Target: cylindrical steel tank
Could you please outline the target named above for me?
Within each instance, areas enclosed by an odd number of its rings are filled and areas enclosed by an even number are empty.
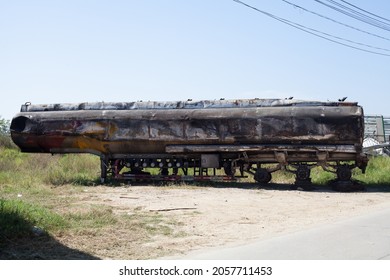
[[[235,145],[258,144],[306,144],[329,145],[361,145],[363,138],[363,112],[361,107],[354,103],[317,102],[282,100],[253,100],[181,102],[92,103],[72,104],[34,105],[23,106],[23,111],[16,115],[11,124],[12,139],[24,152],[45,152],[49,153],[86,152],[97,154],[136,154],[165,153],[167,145]]]
[[[350,177],[350,169],[358,167],[364,171],[367,164],[367,158],[362,152],[364,129],[363,109],[355,102],[326,102],[276,99],[244,99],[242,100],[216,100],[165,102],[150,102],[107,103],[103,102],[70,104],[51,104],[33,105],[27,102],[11,122],[11,135],[14,142],[24,152],[55,153],[90,153],[99,155],[102,160],[102,177],[105,177],[108,168],[118,177],[121,169],[127,165],[138,171],[140,166],[149,167],[161,167],[166,174],[166,169],[175,166],[214,168],[224,167],[226,174],[234,174],[235,167],[251,173],[257,181],[270,181],[270,173],[291,165],[302,180],[310,174],[311,163],[322,166],[325,170],[335,167],[341,178]],[[276,163],[277,167],[265,169],[259,166],[263,163]],[[352,161],[352,165],[344,166],[340,161]],[[330,161],[337,165],[329,165]],[[258,167],[252,168],[255,163]]]

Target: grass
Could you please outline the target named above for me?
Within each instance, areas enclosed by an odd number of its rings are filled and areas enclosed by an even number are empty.
[[[365,174],[358,173],[355,169],[353,173],[353,177],[369,185],[390,185],[390,157],[378,156],[376,157],[372,157],[370,160]]]
[[[76,155],[70,154],[64,155],[28,154],[22,153],[13,147],[0,145],[0,258],[14,258],[14,253],[2,256],[3,252],[15,252],[9,248],[18,248],[22,246],[25,253],[22,258],[31,258],[31,251],[41,250],[41,256],[48,257],[41,247],[45,248],[46,244],[53,244],[57,249],[61,247],[59,258],[64,258],[69,253],[69,249],[57,244],[55,240],[60,239],[64,242],[79,242],[78,246],[90,254],[75,254],[81,258],[93,258],[97,249],[89,244],[91,238],[101,240],[101,244],[93,246],[121,246],[129,240],[137,246],[141,246],[141,242],[151,240],[155,236],[160,235],[173,238],[182,235],[173,230],[176,226],[175,221],[167,219],[161,214],[147,212],[141,209],[134,208],[135,214],[129,215],[114,212],[112,208],[105,205],[86,203],[79,200],[85,190],[99,184],[99,171],[100,163],[98,157],[86,154]],[[375,157],[370,159],[365,175],[355,168],[353,172],[353,177],[367,185],[390,185],[390,157]],[[317,167],[311,171],[312,182],[316,184],[326,184],[336,176]],[[274,183],[292,183],[296,180],[293,173],[279,171],[272,174]],[[46,237],[45,243],[29,247],[25,245],[37,240],[36,229],[43,232]],[[121,233],[124,243],[118,244],[118,233]],[[4,242],[4,240],[14,240],[10,243]],[[254,182],[249,177],[246,182]],[[141,258],[134,253],[133,258]],[[49,258],[55,258],[51,254]],[[129,247],[130,251],[135,249]]]
[[[169,236],[173,232],[171,223],[165,220],[159,215],[143,211],[131,216],[114,212],[112,208],[105,205],[83,203],[80,199],[86,189],[93,187],[99,183],[99,171],[100,163],[98,157],[86,154],[76,155],[72,154],[62,155],[32,154],[21,153],[16,148],[0,147],[0,259],[11,259],[15,258],[32,259],[38,254],[38,258],[60,259],[77,258],[94,258],[98,251],[96,247],[112,246],[112,240],[118,239],[118,233],[130,240],[135,239],[128,251],[139,249],[140,244],[157,235]],[[66,246],[67,242],[83,249],[84,252],[75,251]],[[133,258],[141,258],[135,252]]]
[[[4,147],[0,147],[0,189],[9,186],[14,190],[21,189],[35,189],[43,184],[54,186],[70,185],[81,186],[91,186],[99,184],[99,171],[100,165],[98,157],[87,154],[81,154],[77,155],[73,154],[60,155],[36,154],[27,154],[19,152],[17,149]],[[360,170],[355,169],[352,176],[366,184],[390,184],[390,158],[386,157],[372,157],[369,162],[366,174],[361,174]],[[316,184],[325,184],[336,177],[333,173],[324,172],[320,167],[314,167],[311,172],[312,182]],[[288,172],[278,171],[272,174],[272,182],[279,183],[293,183],[295,180],[294,174]],[[147,170],[154,174],[159,171],[153,170]],[[223,170],[218,170],[219,175],[223,174]],[[251,177],[246,181],[253,182]]]
[[[58,186],[67,184],[82,185],[92,185],[98,183],[98,176],[99,158],[95,156],[85,154],[77,155],[72,154],[62,155],[34,154],[24,154],[15,149],[0,148],[0,181],[2,185],[19,185],[26,187],[35,186],[41,184],[49,184],[54,186]]]
[[[34,230],[38,230],[43,233],[51,231],[51,232],[63,229],[67,226],[67,221],[62,216],[51,211],[43,207],[18,200],[10,200],[0,199],[0,235],[4,238],[11,239],[21,237],[30,236],[34,234]]]
[[[118,221],[118,216],[117,218],[110,207],[98,205],[94,205],[86,211],[85,210],[74,212],[69,212],[63,216],[69,221],[70,225],[73,230],[78,231],[85,229],[96,229],[103,228],[107,226],[115,226]]]
[[[380,156],[370,158],[365,174],[362,173],[360,169],[356,168],[352,170],[352,178],[357,180],[367,185],[390,185],[390,157]],[[336,175],[330,172],[326,172],[320,167],[315,167],[311,169],[311,175],[312,183],[320,185],[326,185],[332,180],[336,179]],[[273,173],[272,174],[272,182],[277,183],[285,183],[289,184],[294,183],[295,179],[295,175],[293,173],[284,171],[278,171]]]

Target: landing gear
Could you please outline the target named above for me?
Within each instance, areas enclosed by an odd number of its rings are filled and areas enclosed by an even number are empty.
[[[108,162],[105,158],[101,158],[101,173],[100,180],[102,184],[106,182],[107,176]]]
[[[311,171],[310,167],[308,165],[300,164],[297,168],[294,173],[295,173],[296,177],[294,189],[301,188],[304,190],[313,190],[313,188],[310,177]]]
[[[234,169],[231,164],[230,162],[226,162],[223,166],[224,171],[227,176],[232,176],[234,175],[234,171],[233,171]]]
[[[160,174],[164,176],[168,176],[169,175],[168,168],[161,168],[160,170]]]
[[[336,170],[337,178],[340,181],[349,181],[351,178],[352,177],[352,173],[350,167],[347,165],[339,165]]]
[[[266,169],[264,168],[257,168],[254,175],[254,179],[258,182],[264,184],[265,184],[271,181],[272,177],[271,173]]]
[[[352,171],[350,170],[354,167],[346,164],[342,165],[338,165],[336,169],[336,171],[337,179],[331,183],[333,190],[341,192],[345,192],[362,191],[364,190],[364,186],[353,180],[351,180],[352,175]]]
[[[310,176],[311,171],[310,168],[306,165],[299,165],[296,171],[295,170],[296,177],[296,181],[311,181]]]
[[[290,189],[295,189],[312,190],[311,171],[314,168],[319,166],[325,171],[335,174],[336,178],[331,183],[334,190],[341,191],[356,191],[363,190],[361,185],[351,179],[352,175],[352,170],[357,167],[364,171],[366,161],[361,160],[351,161],[330,161],[327,154],[317,154],[317,162],[314,158],[312,162],[306,162],[298,158],[288,162],[287,153],[280,152],[273,155],[267,154],[254,156],[249,156],[245,153],[235,158],[231,154],[229,158],[214,157],[210,157],[216,161],[206,162],[208,167],[203,166],[201,158],[193,157],[151,157],[133,158],[129,157],[119,158],[110,158],[110,155],[103,155],[100,157],[101,165],[101,173],[100,177],[101,183],[107,183],[107,175],[111,175],[115,179],[131,180],[168,181],[235,181],[241,178],[247,178],[248,173],[256,182],[265,185],[272,180],[272,173],[280,170],[284,172],[288,172],[294,175],[295,179],[295,183],[290,185]],[[149,168],[159,169],[159,174],[155,176],[154,172],[148,172]],[[274,155],[276,162],[264,161]],[[216,171],[222,167],[226,176]],[[208,173],[209,169],[213,169],[213,174]],[[182,169],[182,173],[179,173],[179,169]],[[187,171],[193,169],[193,173]]]

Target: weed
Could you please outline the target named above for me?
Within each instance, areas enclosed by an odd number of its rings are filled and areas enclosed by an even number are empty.
[[[87,211],[81,211],[73,212],[65,214],[65,218],[69,221],[71,228],[75,230],[90,229],[96,229],[114,225],[118,222],[117,218],[114,214],[111,208],[106,206],[100,205],[94,205]]]
[[[365,174],[358,173],[355,169],[353,173],[354,178],[358,179],[366,184],[385,185],[390,185],[390,157],[376,156],[378,157],[372,157],[369,162]]]

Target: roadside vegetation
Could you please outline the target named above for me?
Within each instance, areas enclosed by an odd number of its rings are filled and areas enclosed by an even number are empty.
[[[161,250],[139,249],[143,244],[148,242],[156,235],[168,236],[173,234],[174,221],[165,221],[160,213],[143,212],[142,209],[134,209],[134,213],[115,213],[111,207],[96,202],[92,204],[84,203],[80,197],[100,182],[99,175],[100,158],[90,155],[64,155],[26,154],[19,151],[10,138],[8,127],[10,123],[0,119],[0,259],[96,259],[99,255],[108,258],[121,258],[142,259],[148,256],[158,257]],[[127,256],[111,255],[106,252],[118,246],[128,247]],[[75,249],[71,247],[82,248],[82,250]]]
[[[80,201],[81,195],[99,184],[99,158],[91,155],[63,155],[29,154],[21,153],[12,142],[9,135],[9,122],[0,118],[0,259],[93,259],[100,254],[108,258],[120,258],[122,257],[101,252],[117,246],[129,246],[127,255],[122,258],[142,259],[146,256],[158,257],[160,252],[147,247],[140,249],[143,244],[153,239],[157,235],[172,237],[180,233],[175,232],[175,221],[165,219],[160,213],[147,212],[135,208],[132,214],[114,212],[112,208],[98,202],[91,204]],[[362,175],[359,170],[354,170],[354,178],[368,185],[390,185],[390,157],[377,157],[370,160],[366,173]],[[324,172],[319,168],[313,168],[312,173],[312,183],[317,184],[325,184],[336,177],[332,173]],[[275,172],[273,176],[272,183],[294,183],[294,175],[286,172]],[[92,238],[99,241],[99,248],[87,241]],[[71,248],[74,242],[78,243],[76,247],[83,249],[80,251]]]

